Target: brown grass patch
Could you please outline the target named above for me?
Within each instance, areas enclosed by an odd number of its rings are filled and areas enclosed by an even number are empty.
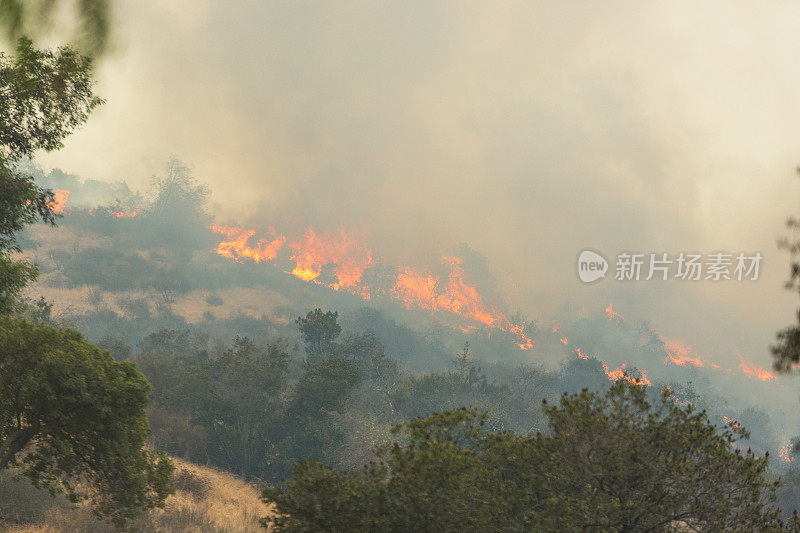
[[[259,525],[259,519],[270,514],[270,507],[260,500],[260,492],[256,487],[232,475],[209,467],[205,467],[174,459],[176,469],[174,481],[176,492],[166,500],[164,509],[150,510],[134,524],[138,531],[156,533],[179,532],[241,533],[266,531]],[[45,512],[38,524],[13,526],[6,530],[10,533],[115,532],[112,527],[93,518],[85,505],[69,507],[54,507]]]

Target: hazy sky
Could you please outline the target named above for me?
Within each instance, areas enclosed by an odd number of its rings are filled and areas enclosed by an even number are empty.
[[[237,2],[132,0],[115,2],[115,47],[101,64],[99,92],[108,101],[60,152],[42,156],[39,162],[96,179],[123,179],[140,188],[173,155],[192,166],[196,177],[212,185],[216,212],[222,221],[362,228],[370,233],[376,253],[406,260],[464,242],[486,255],[516,307],[533,318],[548,319],[563,312],[565,303],[594,312],[611,301],[631,319],[650,318],[658,328],[708,351],[712,347],[734,360],[734,347],[765,366],[769,364],[766,348],[776,329],[790,323],[800,299],[780,289],[789,261],[774,245],[787,215],[799,211],[800,183],[792,171],[800,159],[800,33],[800,4],[793,2],[390,2]],[[587,246],[614,257],[618,251],[665,252],[759,251],[766,256],[761,281],[746,283],[647,282],[624,284],[608,280],[587,287],[576,280],[575,258]]]

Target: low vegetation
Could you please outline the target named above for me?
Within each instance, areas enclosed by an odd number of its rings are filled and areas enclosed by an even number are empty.
[[[271,513],[271,507],[260,500],[258,488],[218,469],[196,465],[174,458],[175,467],[174,484],[175,492],[167,498],[163,508],[148,511],[131,525],[141,533],[166,533],[177,532],[242,533],[264,531],[258,521]],[[8,507],[16,509],[16,515],[10,514],[7,523],[7,533],[52,533],[73,532],[77,533],[112,532],[116,529],[107,523],[97,519],[86,505],[74,506],[63,500],[55,500],[47,494],[34,489],[24,482],[16,482],[7,487],[8,480],[4,478],[0,490],[0,500],[11,503],[5,498],[16,498]]]

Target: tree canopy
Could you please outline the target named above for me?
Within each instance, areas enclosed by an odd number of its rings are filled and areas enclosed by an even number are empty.
[[[64,138],[86,120],[91,110],[102,102],[93,92],[92,69],[90,60],[68,47],[62,47],[57,52],[36,49],[28,38],[20,38],[13,56],[0,53],[0,189],[3,193],[0,197],[0,313],[8,312],[24,286],[37,277],[37,269],[27,261],[13,258],[12,254],[20,250],[15,235],[26,226],[40,220],[53,225],[57,217],[52,208],[53,196],[51,191],[38,187],[30,176],[17,172],[15,165],[22,157],[31,157],[37,149],[52,150],[61,147]]]
[[[545,434],[528,435],[485,431],[484,415],[471,409],[450,410],[395,426],[399,441],[378,451],[379,460],[357,471],[343,472],[313,461],[301,461],[284,487],[264,490],[265,501],[274,502],[279,516],[270,522],[278,531],[461,531],[465,530],[498,531],[533,530],[566,531],[664,531],[680,527],[696,530],[761,529],[779,528],[778,511],[770,505],[776,484],[767,477],[768,459],[736,448],[737,441],[748,435],[741,427],[714,427],[704,412],[674,404],[668,390],[655,401],[649,400],[646,387],[619,380],[604,394],[585,391],[562,397],[558,405],[545,406],[550,430]]]
[[[96,513],[120,525],[135,517],[142,509],[162,504],[170,490],[171,464],[168,458],[143,449],[149,430],[145,411],[149,384],[132,362],[114,362],[110,354],[86,342],[78,332],[30,323],[22,319],[0,316],[0,471],[13,466],[18,474],[30,478],[35,486],[58,492],[63,491],[73,500],[88,498],[94,502]]]
[[[86,55],[100,55],[108,46],[110,31],[110,8],[108,0],[48,0],[35,2],[28,0],[0,0],[0,34],[11,40],[15,40],[25,35],[36,34],[51,27],[52,17],[64,3],[72,3],[73,11],[77,16],[78,24],[72,39]]]
[[[19,250],[17,234],[35,221],[56,224],[52,192],[36,185],[32,177],[21,172],[19,163],[41,149],[50,151],[61,147],[64,138],[85,121],[101,100],[93,94],[92,60],[67,46],[54,51],[36,49],[29,38],[20,37],[13,57],[0,53],[0,250],[0,471],[10,469],[15,475],[27,477],[36,487],[65,493],[70,500],[90,499],[95,513],[122,527],[146,508],[162,505],[171,488],[172,463],[163,455],[144,449],[149,430],[146,412],[149,384],[132,362],[115,362],[109,353],[85,341],[79,332],[31,323],[17,316],[20,291],[38,275],[35,265],[14,255]],[[12,34],[21,31],[25,11],[21,2],[0,1],[0,14],[6,30]],[[82,15],[102,17],[105,2],[79,2]],[[42,309],[50,312],[46,302],[42,302]],[[47,2],[50,9],[58,2]]]
[[[296,321],[303,339],[306,344],[309,357],[313,359],[317,359],[331,352],[332,343],[341,334],[341,327],[337,322],[338,316],[338,312],[332,311],[323,312],[319,307],[313,311],[309,311],[305,317],[298,317]]]

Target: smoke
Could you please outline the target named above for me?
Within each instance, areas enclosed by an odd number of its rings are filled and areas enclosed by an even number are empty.
[[[40,160],[89,178],[143,185],[174,155],[191,165],[195,177],[210,184],[218,222],[290,227],[350,228],[369,233],[372,250],[404,265],[465,242],[488,259],[501,291],[523,314],[540,319],[603,308],[611,301],[628,316],[649,318],[667,334],[690,340],[699,351],[718,350],[738,364],[734,349],[768,367],[766,347],[776,330],[792,320],[795,297],[780,290],[788,261],[774,246],[785,216],[793,212],[798,186],[791,174],[798,157],[799,124],[785,118],[797,115],[800,75],[794,65],[796,5],[753,6],[716,2],[694,5],[618,2],[590,5],[570,3],[354,2],[332,4],[247,1],[231,5],[201,1],[127,1],[114,5],[117,47],[100,65],[98,91],[108,102],[63,149]],[[581,285],[574,272],[577,253],[588,246],[612,258],[617,252],[760,251],[766,256],[760,281],[747,283],[658,283]]]

